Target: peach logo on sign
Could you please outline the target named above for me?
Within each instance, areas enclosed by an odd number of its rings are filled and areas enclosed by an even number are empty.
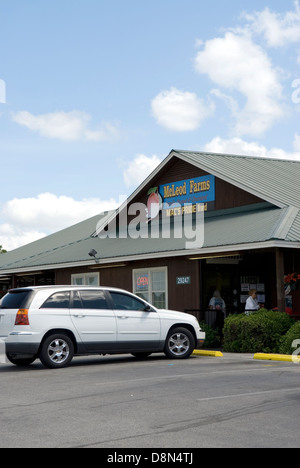
[[[157,217],[162,208],[162,205],[163,201],[161,196],[158,191],[158,187],[153,187],[155,188],[151,188],[148,192],[149,198],[148,196],[147,208],[147,212],[148,222],[149,222]]]

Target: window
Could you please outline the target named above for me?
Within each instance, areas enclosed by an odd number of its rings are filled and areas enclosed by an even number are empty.
[[[62,291],[63,292],[58,292],[50,296],[44,303],[41,307],[42,308],[51,308],[56,309],[69,308],[70,304],[70,292],[66,292]]]
[[[29,297],[30,296],[32,291],[24,291],[20,290],[18,291],[10,291],[7,295],[3,297],[0,308],[3,309],[16,309],[23,308],[25,302]]]
[[[71,276],[71,284],[77,286],[99,286],[99,273],[82,273],[80,274],[75,274]]]
[[[165,267],[163,268],[157,268],[141,270],[134,270],[133,275],[134,293],[148,302],[149,302],[158,308],[167,308],[167,268]]]
[[[82,304],[80,296],[78,291],[73,291],[73,297],[72,308],[76,309],[80,309],[82,308]]]
[[[138,310],[140,311],[145,310],[145,304],[141,301],[140,301],[129,295],[124,294],[120,293],[110,292],[111,297],[113,302],[114,309],[121,310]]]
[[[109,309],[106,299],[104,291],[95,291],[89,290],[91,291],[79,291],[79,292],[81,299],[82,304],[82,308],[87,309]]]

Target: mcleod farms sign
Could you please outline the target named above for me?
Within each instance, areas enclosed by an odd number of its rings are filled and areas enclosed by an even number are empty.
[[[173,183],[162,185],[158,187],[158,192],[165,204],[165,209],[170,210],[170,216],[182,213],[183,206],[186,212],[189,209],[191,213],[196,212],[198,208],[197,205],[201,204],[204,211],[206,211],[214,209],[215,195],[215,177],[210,175],[179,181]]]
[[[196,213],[202,211],[214,210],[215,200],[215,177],[211,175],[184,180],[166,184],[151,188],[148,193],[149,196],[147,205],[148,217],[149,219],[153,219],[158,215],[161,210],[164,210],[169,217]]]

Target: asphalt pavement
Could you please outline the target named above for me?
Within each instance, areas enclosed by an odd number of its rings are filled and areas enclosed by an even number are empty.
[[[148,359],[140,361],[130,356],[99,356],[75,358],[69,368],[58,370],[45,369],[38,361],[26,369],[20,369],[9,364],[0,364],[0,412],[1,432],[0,447],[65,448],[92,448],[121,449],[138,448],[189,449],[196,448],[295,448],[300,446],[298,430],[300,415],[300,364],[254,360],[252,355],[223,353],[223,357],[195,356],[183,361],[168,360],[164,355],[152,355]]]

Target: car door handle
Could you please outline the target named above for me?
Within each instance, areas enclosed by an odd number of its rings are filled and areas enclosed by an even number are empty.
[[[79,318],[84,318],[85,316],[86,315],[78,314],[74,314],[74,317]]]
[[[127,319],[130,317],[123,315],[121,316],[120,314],[118,317],[120,319]]]

